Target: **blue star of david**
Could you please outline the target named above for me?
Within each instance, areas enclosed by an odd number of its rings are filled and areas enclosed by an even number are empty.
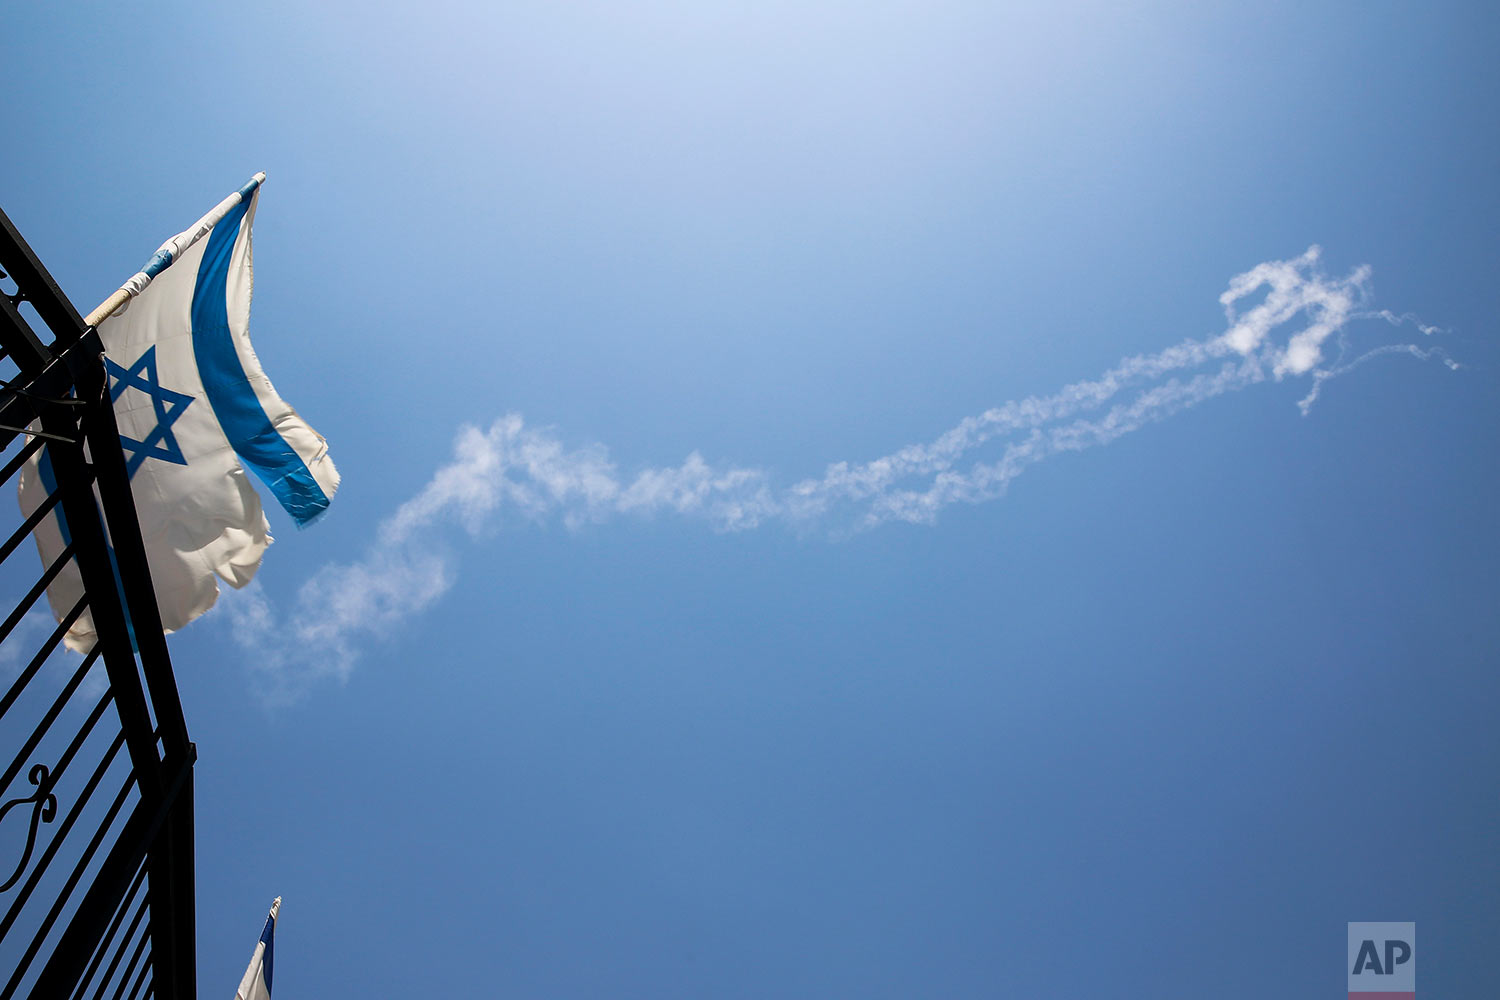
[[[129,388],[136,388],[151,397],[157,423],[142,442],[120,435],[122,447],[128,453],[127,474],[131,478],[148,457],[183,466],[188,464],[171,428],[195,397],[163,388],[159,382],[154,345],[148,348],[127,370],[106,357],[105,362],[108,375],[112,380],[110,398],[113,403]]]

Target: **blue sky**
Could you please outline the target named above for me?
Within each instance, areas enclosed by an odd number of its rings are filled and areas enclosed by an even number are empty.
[[[407,9],[345,4],[35,6],[7,14],[0,77],[8,101],[0,202],[83,310],[103,299],[154,250],[259,169],[269,172],[257,217],[254,343],[277,387],[329,440],[344,481],[328,519],[300,533],[281,514],[257,586],[170,640],[198,761],[199,987],[208,995],[236,984],[272,896],[283,895],[276,996],[1338,996],[1347,920],[1416,920],[1424,994],[1480,995],[1497,932],[1497,646],[1496,397],[1497,15],[1488,4],[592,4],[433,4]],[[787,516],[797,485],[932,441],[989,409],[1098,379],[1124,360],[1222,336],[1231,278],[1319,245],[1323,256],[1298,274],[1351,297],[1317,371],[1381,345],[1409,346],[1326,382],[1305,416],[1311,374],[1246,378],[1189,406],[1140,404],[1139,428],[1081,450],[1052,450],[995,496],[859,528],[894,492]],[[683,512],[637,483],[722,481],[764,491],[774,508],[749,528],[707,501]],[[1093,420],[1240,356],[1138,381],[1082,416]],[[330,594],[354,601],[327,644],[284,640],[334,608]],[[949,471],[972,478],[1026,430],[966,449]],[[454,458],[464,427],[489,436]],[[1281,346],[1305,315],[1268,334]],[[890,489],[929,490],[931,473]]]

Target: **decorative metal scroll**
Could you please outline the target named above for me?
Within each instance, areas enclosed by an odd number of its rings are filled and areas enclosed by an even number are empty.
[[[0,887],[0,893],[9,890],[19,879],[30,860],[33,851],[40,822],[50,823],[55,819],[57,808],[56,798],[51,789],[52,784],[48,766],[40,763],[33,766],[28,775],[28,780],[37,787],[36,791],[28,796],[11,800],[0,806],[0,822],[13,807],[29,803],[33,804],[28,834],[24,851],[12,874]]]

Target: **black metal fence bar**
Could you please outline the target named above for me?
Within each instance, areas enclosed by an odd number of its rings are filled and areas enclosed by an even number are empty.
[[[61,496],[57,493],[48,497],[4,543],[0,545],[0,562],[4,561],[22,542],[30,538],[32,532],[51,512],[61,500]]]
[[[61,642],[68,629],[81,615],[87,606],[87,595],[79,599],[58,625],[41,649],[36,653],[0,702],[0,717],[4,716],[29,682],[34,678],[48,658]]]
[[[82,318],[4,212],[0,210],[0,268],[8,273],[17,286],[20,297],[31,303],[46,326],[56,336],[55,347],[70,345],[86,329]],[[7,339],[4,347],[13,354],[19,353],[18,348],[35,350],[32,345],[38,343],[34,336],[19,343]]]
[[[0,625],[0,644],[4,641],[34,605],[52,582],[71,560],[74,553],[74,546],[69,542],[59,555]]]
[[[130,633],[108,553],[108,546],[81,447],[48,442],[47,449],[62,498],[62,512],[78,550],[75,560],[82,578],[104,665],[117,697],[117,705],[133,766],[140,778],[142,796],[160,795],[160,760],[152,743],[153,727],[143,691],[137,679],[137,668]],[[43,427],[61,432],[77,429],[68,421],[44,406],[42,416]],[[79,385],[80,395],[87,398],[86,390],[98,391],[98,386]],[[102,365],[97,374],[103,380]]]
[[[0,780],[0,787],[7,787],[28,759],[89,672],[96,660],[96,653],[91,653],[79,666],[19,752]],[[61,761],[52,768],[51,781],[55,782],[65,767]]]
[[[142,966],[140,973],[127,999],[128,1000],[138,1000],[142,989],[147,982],[147,975],[150,970],[150,963]]]
[[[131,976],[142,956],[150,936],[149,922],[141,935],[116,989],[113,995],[113,1000],[118,1000],[122,996]],[[144,976],[149,966],[149,962],[141,967],[141,976]]]
[[[24,463],[41,448],[44,442],[41,438],[31,437],[7,463],[0,471],[0,482],[8,482],[20,469]],[[4,556],[0,556],[2,562]]]
[[[39,370],[51,354],[30,329],[17,307],[19,300],[14,302],[8,297],[0,296],[0,320],[15,331],[10,339],[9,354],[23,372]],[[26,298],[23,285],[22,299]]]
[[[72,995],[73,1000],[79,1000],[86,992],[106,954],[113,952],[113,956],[99,984],[95,997],[102,995],[124,955],[125,951],[137,928],[145,914],[148,900],[141,896],[125,934],[115,943],[115,937],[125,916],[137,899],[146,876],[145,866],[141,866],[123,899],[120,903],[85,972]]]

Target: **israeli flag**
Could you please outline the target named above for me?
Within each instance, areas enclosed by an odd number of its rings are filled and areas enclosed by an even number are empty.
[[[170,240],[116,295],[126,303],[96,326],[105,349],[109,385],[162,621],[167,632],[179,629],[214,606],[220,578],[237,589],[251,581],[272,538],[250,473],[254,474],[300,527],[324,513],[340,482],[324,440],[274,391],[247,337],[253,279],[251,235],[262,173],[192,227]],[[44,448],[22,473],[19,493],[24,513],[34,511],[54,486]],[[35,533],[44,565],[51,565],[68,542],[67,526],[59,511],[39,525]],[[49,602],[59,619],[73,607],[83,589],[72,563],[49,587]],[[87,613],[71,628],[66,640],[73,650],[88,651],[96,638]]]
[[[236,1000],[270,1000],[272,980],[274,934],[281,898],[277,897],[273,903],[267,920],[249,965],[236,992]]]

